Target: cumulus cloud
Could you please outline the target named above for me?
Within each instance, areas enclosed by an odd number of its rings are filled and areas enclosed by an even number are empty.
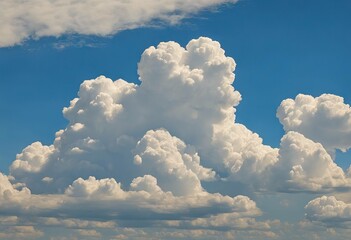
[[[200,158],[194,149],[186,149],[187,147],[180,139],[171,136],[167,131],[161,130],[154,131],[150,130],[145,135],[138,143],[135,151],[137,154],[134,158],[136,164],[142,168],[142,171],[146,171],[156,177],[160,183],[163,190],[170,191],[176,195],[187,195],[202,191],[201,183],[200,180],[213,179],[215,174],[214,172],[201,166],[200,163]]]
[[[120,185],[112,179],[104,179],[98,180],[92,177],[85,180],[79,179],[67,188],[65,195],[61,197],[66,199],[65,204],[61,208],[57,206],[56,210],[72,217],[82,214],[85,218],[101,218],[113,220],[119,219],[121,224],[145,224],[149,225],[153,221],[164,219],[182,219],[200,217],[205,218],[209,216],[227,212],[232,213],[236,213],[238,217],[243,216],[257,216],[261,213],[254,202],[247,197],[243,196],[230,197],[219,194],[211,194],[204,191],[189,195],[175,196],[170,192],[163,192],[157,184],[156,178],[150,176],[139,177],[131,182],[131,186],[132,190],[126,191],[120,189]],[[88,214],[79,209],[89,209],[91,209]],[[90,208],[95,205],[95,211]],[[129,222],[122,222],[129,219]],[[132,219],[135,223],[131,222]]]
[[[43,232],[37,229],[32,226],[13,226],[6,229],[5,229],[0,232],[0,238],[7,239],[25,239],[36,238],[40,237],[44,235]]]
[[[230,197],[219,193],[209,193],[202,186],[202,181],[218,181],[223,171],[235,173],[232,167],[239,160],[242,165],[249,156],[251,161],[265,166],[272,164],[266,155],[276,156],[276,150],[262,144],[262,139],[241,125],[234,125],[241,130],[225,131],[224,124],[234,124],[235,106],[241,101],[241,96],[233,87],[235,63],[233,59],[226,56],[219,43],[207,38],[200,38],[189,42],[185,49],[175,42],[161,43],[157,46],[146,49],[141,58],[138,69],[141,84],[137,85],[121,80],[114,81],[102,76],[96,79],[84,81],[80,87],[77,98],[72,100],[69,107],[63,109],[63,114],[70,121],[66,128],[57,132],[54,143],[48,147],[37,142],[27,147],[18,155],[10,168],[10,178],[3,176],[6,189],[21,197],[21,203],[10,213],[20,216],[30,216],[42,223],[43,219],[48,219],[46,225],[78,226],[82,234],[89,234],[81,223],[73,223],[71,219],[78,219],[91,222],[100,219],[107,221],[117,221],[119,226],[133,227],[152,226],[174,227],[163,221],[192,221],[192,229],[214,228],[213,229],[258,228],[261,223],[254,220],[261,214],[254,201],[245,196]],[[258,149],[250,148],[252,153],[245,154],[245,149],[250,143],[244,143],[238,147],[234,147],[240,136],[228,137],[235,132],[247,134],[245,140],[252,141]],[[233,161],[218,148],[227,145],[233,146],[230,151],[240,151],[240,156]],[[220,219],[223,224],[226,218],[237,222],[232,227],[211,224]],[[260,154],[260,148],[264,149],[267,153]],[[9,215],[5,210],[5,205],[0,211]],[[89,232],[94,236],[100,232]],[[181,223],[177,228],[185,228]],[[22,191],[17,190],[14,186],[18,186]],[[226,156],[224,161],[219,156]]]
[[[205,191],[198,192],[191,195],[174,196],[171,192],[163,192],[157,184],[157,180],[153,177],[149,176],[139,177],[131,182],[131,191],[126,191],[121,188],[120,184],[113,179],[97,179],[93,176],[86,179],[79,178],[69,185],[63,194],[48,195],[44,194],[37,195],[35,194],[21,195],[17,199],[16,209],[7,207],[13,202],[3,201],[0,207],[0,212],[5,215],[9,213],[24,217],[38,218],[37,222],[49,226],[64,226],[68,228],[73,228],[86,229],[90,226],[97,228],[113,228],[114,224],[110,221],[117,221],[119,226],[138,227],[143,227],[152,225],[159,226],[172,227],[160,220],[182,220],[184,219],[211,218],[219,214],[231,213],[233,218],[252,218],[260,215],[261,211],[256,206],[255,202],[244,196],[238,196],[234,197],[224,196],[218,193],[212,194]],[[17,219],[8,218],[16,223]],[[81,220],[74,220],[77,218]],[[201,227],[199,224],[197,228]]]
[[[23,149],[10,167],[10,176],[0,175],[0,207],[0,212],[8,216],[30,216],[42,224],[44,218],[50,224],[69,228],[75,225],[83,235],[98,236],[101,231],[89,232],[86,227],[101,221],[101,226],[113,222],[122,227],[160,227],[176,229],[226,231],[248,229],[270,233],[273,222],[256,220],[263,213],[249,197],[238,195],[234,186],[243,185],[251,193],[260,191],[287,192],[310,192],[314,193],[344,190],[350,188],[350,178],[333,160],[329,152],[335,149],[347,150],[346,141],[332,143],[325,140],[327,132],[312,136],[306,129],[320,118],[334,126],[334,122],[342,122],[347,131],[348,107],[339,98],[328,95],[315,98],[307,97],[311,102],[317,101],[315,112],[324,117],[301,117],[302,113],[287,103],[301,100],[287,100],[282,102],[277,114],[287,132],[282,138],[279,149],[265,145],[259,135],[251,131],[243,125],[235,122],[236,106],[240,103],[241,94],[233,88],[235,61],[226,55],[219,43],[208,38],[201,37],[190,41],[185,48],[174,42],[161,43],[145,50],[138,65],[139,85],[127,82],[121,79],[114,81],[103,76],[82,82],[77,96],[63,111],[63,115],[69,122],[66,128],[58,131],[52,144],[48,146],[36,142]],[[230,196],[225,195],[221,184],[231,184]],[[338,114],[331,115],[336,101],[342,108]],[[216,187],[208,191],[205,184],[211,184]],[[303,128],[290,127],[297,121]],[[301,109],[310,110],[301,102]],[[302,118],[298,122],[296,115]],[[83,221],[79,223],[75,219]]]
[[[66,34],[80,34],[87,35],[108,36],[127,29],[164,24],[176,24],[184,18],[205,9],[227,3],[234,3],[238,0],[202,0],[198,1],[174,0],[166,0],[161,3],[158,1],[148,1],[142,4],[137,0],[110,0],[102,2],[98,0],[87,0],[79,1],[61,0],[57,1],[43,0],[27,1],[16,0],[12,1],[0,1],[0,32],[1,36],[0,43],[0,47],[12,46],[20,43],[27,39],[32,38],[36,39],[47,36],[53,36],[57,37]]]
[[[31,193],[29,189],[25,187],[20,190],[18,190],[12,185],[7,176],[0,173],[0,207],[4,208],[8,208],[9,207],[13,208],[17,205],[21,204],[23,199],[27,199],[31,194]]]
[[[307,191],[314,192],[334,190],[338,188],[343,188],[350,187],[351,182],[342,169],[334,163],[330,156],[320,143],[313,142],[313,141],[296,132],[290,131],[282,138],[279,153],[279,161],[269,170],[271,182],[269,186],[273,186],[280,191]]]
[[[78,231],[81,236],[90,237],[92,237],[101,238],[102,234],[101,236],[101,233],[100,233],[95,230],[79,229]]]
[[[344,103],[344,99],[342,97],[331,94],[324,94],[315,98],[308,95],[299,94],[295,99],[285,99],[280,105],[277,112],[277,116],[283,125],[285,131],[295,131],[316,142],[321,143],[332,155],[336,148],[342,151],[347,151],[351,146],[351,110],[350,105]]]
[[[306,133],[308,126],[319,125],[311,122],[321,119],[325,122],[346,120],[337,132],[346,127],[350,108],[334,95],[323,95],[316,99],[302,95],[293,100],[284,100],[280,106],[277,114],[287,133],[282,139],[280,150],[263,144],[262,139],[243,125],[235,122],[235,108],[241,100],[241,94],[233,88],[235,64],[233,59],[226,56],[219,43],[208,38],[199,38],[188,43],[185,48],[174,42],[161,43],[156,47],[151,47],[145,50],[138,65],[140,85],[129,83],[121,79],[114,81],[103,76],[82,82],[76,99],[71,100],[69,107],[64,108],[63,113],[69,123],[66,128],[57,132],[54,144],[45,146],[38,142],[32,144],[19,153],[9,170],[17,184],[25,184],[34,193],[63,193],[69,184],[79,178],[86,179],[93,175],[96,179],[111,178],[126,186],[139,177],[150,175],[156,178],[162,191],[169,191],[176,195],[185,195],[203,191],[201,181],[217,181],[224,179],[245,184],[256,189],[287,191],[325,191],[349,186],[349,180],[341,169],[333,163],[326,149],[339,148],[344,150],[348,147],[336,143],[333,146]],[[302,111],[315,113],[313,117],[302,117]],[[295,130],[293,123],[297,123],[304,127]],[[331,110],[341,107],[337,114]],[[329,126],[340,126],[324,123]],[[330,134],[322,134],[325,138]]]
[[[305,207],[306,216],[309,220],[318,222],[324,224],[329,227],[336,227],[351,228],[351,204],[343,202],[338,200],[333,196],[324,196],[311,200]]]
[[[11,166],[10,171],[18,182],[24,182],[34,192],[62,192],[71,182],[80,177],[114,178],[127,186],[134,178],[148,174],[150,170],[156,178],[162,176],[160,161],[164,162],[163,172],[170,168],[178,169],[174,176],[181,173],[183,169],[188,169],[186,175],[196,181],[213,179],[216,173],[210,168],[225,169],[236,163],[227,164],[224,162],[229,161],[230,155],[223,162],[219,158],[225,155],[218,153],[217,145],[226,145],[220,138],[232,134],[215,130],[215,124],[224,124],[234,119],[234,106],[239,103],[241,96],[233,87],[235,62],[232,58],[226,57],[219,43],[206,38],[202,38],[190,41],[185,50],[176,42],[160,43],[158,47],[149,47],[142,55],[138,70],[141,82],[140,86],[121,80],[114,81],[102,76],[94,80],[87,80],[82,83],[77,98],[71,101],[71,105],[63,110],[64,116],[70,121],[66,129],[58,131],[53,145],[46,146],[36,143],[24,149]],[[256,135],[248,134],[247,139],[255,139],[258,147],[262,140]],[[150,156],[148,148],[153,148],[154,141],[163,147],[157,147]],[[254,160],[263,154],[254,149],[251,156]],[[241,152],[247,145],[233,149]],[[239,157],[239,161],[244,162],[243,157]],[[213,144],[214,140],[220,143]],[[155,131],[148,132],[151,128]],[[172,166],[176,162],[177,167]]]
[[[72,218],[60,219],[61,218],[47,217],[39,217],[37,221],[39,223],[42,225],[48,226],[52,226],[57,227],[62,226],[66,228],[77,229],[112,229],[116,227],[116,223],[112,221],[100,221],[84,220]]]

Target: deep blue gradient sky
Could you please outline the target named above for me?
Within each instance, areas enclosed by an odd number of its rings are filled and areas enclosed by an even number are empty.
[[[0,171],[7,173],[10,164],[24,147],[35,141],[40,141],[47,144],[52,143],[56,131],[65,127],[66,122],[61,113],[62,108],[69,105],[69,101],[75,97],[82,81],[104,75],[113,79],[123,78],[128,81],[138,83],[137,74],[137,63],[144,49],[159,42],[173,40],[184,46],[189,40],[201,36],[206,36],[219,41],[227,54],[235,59],[237,66],[234,87],[242,93],[243,99],[237,110],[237,122],[243,123],[261,136],[266,144],[277,146],[283,133],[282,127],[275,115],[277,108],[282,100],[295,97],[299,93],[310,94],[316,97],[323,93],[331,93],[344,97],[346,103],[351,103],[351,74],[350,69],[351,43],[351,1],[345,0],[332,1],[328,0],[296,0],[292,1],[282,0],[244,0],[232,6],[224,6],[217,10],[203,12],[195,18],[188,19],[178,26],[139,29],[122,32],[110,38],[87,37],[75,36],[56,38],[46,38],[28,41],[20,46],[0,49],[0,77],[2,85],[0,89],[0,147]],[[53,47],[60,44],[73,45],[60,49]],[[344,162],[351,156],[347,154],[339,158]]]

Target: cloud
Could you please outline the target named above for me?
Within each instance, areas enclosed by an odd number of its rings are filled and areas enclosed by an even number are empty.
[[[121,80],[114,81],[102,76],[94,80],[87,80],[82,83],[77,98],[71,101],[71,105],[63,110],[64,115],[69,121],[67,128],[56,133],[56,138],[52,146],[43,146],[37,142],[24,149],[11,166],[10,172],[17,182],[24,182],[35,193],[53,193],[62,192],[71,182],[80,177],[114,178],[126,186],[135,178],[149,173],[144,168],[149,169],[155,177],[160,177],[160,160],[147,160],[154,157],[165,158],[164,169],[176,162],[179,175],[183,169],[188,169],[187,176],[196,181],[213,179],[215,174],[211,168],[226,170],[230,165],[225,162],[229,161],[230,155],[223,161],[218,161],[221,149],[217,145],[226,145],[217,136],[215,124],[223,125],[234,119],[234,107],[239,103],[241,96],[233,87],[235,62],[232,58],[226,57],[219,43],[206,38],[201,38],[190,41],[185,50],[176,42],[160,43],[157,48],[151,46],[142,55],[138,70],[141,82],[140,86]],[[164,146],[154,150],[154,154],[150,155],[143,145],[152,144],[147,148],[153,148],[154,141]],[[253,138],[259,146],[261,140],[256,135],[248,134],[248,139]],[[259,150],[253,150],[252,159],[259,155]],[[226,136],[230,134],[218,130],[219,134]],[[218,139],[218,144],[213,144],[211,139]],[[152,166],[157,166],[157,174]],[[211,152],[218,155],[210,156]]]
[[[141,27],[165,24],[173,25],[179,23],[182,19],[190,16],[204,9],[227,3],[234,3],[238,0],[202,0],[198,1],[172,0],[166,0],[161,3],[158,1],[150,1],[142,4],[137,0],[110,0],[102,2],[98,0],[91,0],[75,1],[63,0],[55,1],[43,0],[27,1],[16,0],[12,1],[0,1],[0,32],[1,36],[0,43],[0,47],[7,47],[22,43],[23,41],[31,38],[36,39],[47,36],[53,36],[57,37],[67,34],[77,34],[103,36],[111,35],[127,29],[133,29]]]
[[[279,160],[269,171],[271,183],[270,184],[280,191],[307,191],[314,192],[335,190],[338,188],[349,188],[351,183],[350,179],[345,174],[341,168],[335,164],[330,156],[320,143],[316,143],[297,132],[290,131],[282,138],[279,151]]]
[[[312,200],[305,206],[306,218],[312,221],[316,221],[329,227],[334,227],[351,228],[351,204],[346,203],[342,201],[337,200],[334,196],[323,196]]]
[[[350,175],[337,166],[330,154],[333,149],[348,149],[342,142],[333,144],[308,133],[307,128],[287,128],[296,115],[288,113],[290,99],[283,101],[277,113],[287,131],[282,138],[279,149],[264,145],[260,136],[235,120],[236,106],[241,102],[241,94],[233,88],[235,61],[226,55],[219,43],[208,38],[202,37],[190,41],[185,48],[174,42],[164,42],[145,50],[138,65],[139,85],[127,82],[121,79],[114,81],[103,76],[82,82],[77,96],[62,112],[69,123],[66,128],[58,131],[52,144],[48,146],[36,142],[23,149],[11,166],[9,176],[0,174],[0,213],[10,217],[15,216],[21,220],[26,216],[41,225],[80,229],[82,234],[99,235],[104,231],[88,232],[87,226],[142,228],[154,227],[170,229],[225,231],[229,233],[238,230],[261,231],[276,237],[271,227],[276,221],[257,220],[263,213],[249,197],[238,194],[237,186],[243,186],[252,197],[258,192],[302,192],[315,193],[345,190],[350,188]],[[325,104],[329,110],[318,110],[331,125],[346,119],[348,108],[339,97],[322,96],[317,98],[307,97],[312,103],[316,99],[328,99],[315,108],[322,109]],[[302,126],[307,126],[318,119],[304,117],[297,121]],[[342,107],[338,114],[331,115],[330,111],[335,108],[335,101]],[[224,188],[225,184],[230,185],[229,192]],[[125,233],[114,236],[124,238]]]
[[[66,128],[57,132],[54,144],[45,146],[38,142],[32,144],[19,153],[10,168],[10,173],[16,184],[24,184],[34,193],[63,193],[72,182],[78,179],[87,179],[93,175],[96,179],[111,178],[126,186],[140,177],[148,175],[154,177],[162,191],[169,191],[178,196],[204,191],[200,181],[226,181],[239,182],[254,190],[320,192],[349,187],[350,181],[341,168],[334,163],[323,145],[317,143],[314,137],[307,138],[303,133],[293,132],[288,123],[293,122],[293,114],[288,114],[292,100],[284,100],[280,106],[277,114],[288,133],[282,138],[280,149],[264,145],[262,139],[243,125],[235,122],[235,108],[241,100],[241,94],[233,88],[235,63],[232,58],[225,56],[225,52],[218,42],[204,37],[190,41],[185,48],[174,42],[162,42],[156,47],[151,47],[145,50],[138,65],[140,85],[129,83],[121,79],[114,81],[103,76],[82,82],[77,97],[72,100],[69,107],[64,108],[63,113],[69,123]],[[300,103],[302,109],[309,109],[302,104],[309,101],[315,102],[318,115],[329,113],[329,118],[323,115],[326,122],[337,121],[338,116],[348,116],[349,107],[343,103],[341,98],[331,95],[325,95],[315,98],[299,95],[296,101]],[[298,121],[301,126],[310,126],[311,118],[303,117]],[[339,105],[343,108],[336,114],[332,115],[331,111]]]
[[[232,58],[226,56],[219,43],[207,38],[200,38],[189,42],[185,49],[175,42],[161,43],[156,47],[147,48],[141,58],[138,69],[141,84],[137,85],[121,80],[114,81],[102,76],[96,79],[84,81],[80,87],[78,95],[62,113],[70,122],[65,129],[58,131],[52,145],[46,146],[36,142],[27,147],[18,155],[10,168],[10,177],[3,176],[6,188],[18,195],[19,203],[16,209],[7,212],[7,202],[0,210],[0,213],[22,217],[29,216],[41,224],[47,218],[49,224],[82,229],[81,233],[87,234],[85,226],[97,221],[117,222],[118,226],[133,227],[155,226],[169,228],[185,228],[184,223],[177,226],[169,225],[167,221],[190,221],[193,229],[212,228],[216,230],[239,228],[257,228],[264,223],[254,220],[262,214],[255,202],[245,196],[230,197],[217,192],[209,193],[202,186],[203,181],[218,181],[221,177],[215,172],[219,169],[227,170],[229,165],[206,155],[210,151],[225,143],[219,140],[220,136],[227,136],[220,126],[234,119],[235,107],[242,97],[233,87],[235,62]],[[242,127],[243,131],[259,146],[263,142],[259,137]],[[225,218],[237,222],[232,226],[224,226]],[[76,223],[71,219],[78,219],[90,223]],[[253,151],[252,158],[255,158],[259,151]],[[217,220],[223,224],[212,225]],[[20,192],[14,186],[22,189]]]
[[[315,98],[308,95],[299,94],[295,99],[285,99],[280,105],[277,112],[277,116],[283,125],[285,131],[295,131],[314,141],[322,144],[327,149],[329,153],[333,154],[336,149],[346,152],[351,146],[351,110],[350,105],[344,103],[344,99],[342,97],[331,94],[323,94],[320,96]]]
[[[78,231],[81,236],[90,237],[101,238],[102,234],[101,236],[101,233],[100,233],[95,230],[89,230],[83,229],[79,229]]]
[[[0,207],[5,209],[10,208],[14,208],[18,205],[21,205],[22,199],[26,199],[27,197],[31,195],[31,193],[29,189],[25,187],[20,190],[18,190],[12,185],[7,176],[0,173]]]
[[[116,223],[112,221],[91,221],[78,219],[70,218],[64,219],[49,217],[39,217],[37,220],[38,223],[45,226],[53,226],[57,227],[62,226],[66,228],[75,229],[113,229],[116,227]]]
[[[16,208],[10,208],[13,201],[2,201],[0,208],[0,213],[4,215],[11,214],[21,217],[26,217],[37,218],[37,222],[41,223],[49,226],[62,225],[69,228],[77,227],[84,229],[90,226],[94,226],[98,228],[109,228],[114,227],[110,221],[117,221],[119,226],[138,227],[142,227],[149,226],[153,224],[159,226],[159,221],[164,220],[174,220],[207,218],[226,213],[232,213],[232,217],[239,219],[242,217],[249,218],[258,216],[262,213],[256,206],[255,202],[244,196],[229,197],[216,193],[212,194],[205,191],[179,196],[175,196],[170,192],[163,192],[157,184],[157,180],[153,177],[149,175],[143,177],[139,177],[131,182],[131,191],[125,191],[121,189],[121,185],[113,179],[97,179],[93,176],[86,179],[79,178],[67,187],[64,194],[46,195],[48,194],[30,194],[17,196],[16,200]],[[161,223],[166,227],[171,227],[166,224]],[[81,221],[73,220],[80,219]]]
[[[0,232],[0,238],[9,239],[22,239],[37,238],[43,236],[43,232],[37,229],[36,229],[32,226],[13,226],[5,229]]]
[[[173,137],[165,130],[156,130],[158,131],[149,130],[145,135],[137,144],[134,159],[135,163],[141,167],[143,172],[144,171],[151,174],[157,178],[160,183],[162,189],[169,191],[176,195],[187,195],[202,191],[201,183],[200,180],[210,180],[214,178],[215,173],[209,169],[204,168],[200,164],[200,158],[193,148],[187,147],[180,139]]]

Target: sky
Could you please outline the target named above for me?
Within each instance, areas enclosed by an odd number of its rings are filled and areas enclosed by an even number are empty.
[[[349,167],[351,140],[351,73],[349,69],[351,52],[350,1],[304,0],[210,0],[192,1],[178,0],[152,1],[142,4],[136,0],[113,0],[55,1],[41,0],[24,2],[0,0],[0,78],[3,86],[0,90],[0,189],[0,239],[345,239],[351,232],[351,171]]]

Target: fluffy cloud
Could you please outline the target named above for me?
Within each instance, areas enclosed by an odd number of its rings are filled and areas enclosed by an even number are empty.
[[[201,181],[220,181],[224,179],[244,184],[255,189],[265,190],[321,192],[349,186],[349,180],[341,169],[333,163],[325,149],[336,148],[336,142],[333,146],[320,140],[324,146],[318,144],[316,138],[308,134],[308,126],[315,126],[316,119],[324,119],[325,125],[340,126],[326,122],[346,120],[340,128],[345,128],[350,107],[342,103],[342,99],[332,95],[323,95],[316,99],[301,95],[294,100],[284,100],[280,106],[277,114],[288,133],[282,139],[280,150],[263,144],[262,139],[243,125],[235,122],[235,108],[241,100],[241,94],[233,88],[235,64],[233,59],[226,56],[219,43],[208,38],[200,38],[189,42],[185,48],[174,42],[161,43],[156,47],[151,47],[145,50],[138,65],[140,85],[129,83],[121,79],[114,81],[103,76],[82,82],[77,96],[63,112],[69,123],[66,128],[57,132],[55,142],[48,147],[36,142],[24,149],[11,166],[10,171],[17,184],[21,183],[30,188],[33,193],[63,193],[72,182],[79,178],[86,179],[94,175],[96,179],[111,178],[126,186],[139,177],[147,175],[151,175],[156,178],[162,191],[169,191],[176,195],[185,195],[203,191]],[[296,129],[304,135],[292,131],[297,123],[304,128]],[[308,112],[314,112],[314,116],[306,117]],[[331,110],[341,107],[336,114]],[[320,130],[321,135],[325,138],[327,134]],[[337,146],[345,151],[341,143]]]
[[[279,153],[279,160],[269,171],[271,176],[270,179],[272,181],[269,186],[273,186],[280,191],[308,191],[315,192],[333,190],[340,188],[350,187],[351,182],[342,169],[335,164],[330,156],[320,143],[316,143],[297,132],[290,131],[282,138]]]
[[[200,163],[200,158],[194,149],[189,148],[179,139],[170,135],[167,131],[162,130],[152,131],[153,130],[147,132],[143,138],[138,143],[135,152],[138,154],[134,156],[134,160],[137,165],[141,165],[142,171],[149,173],[156,177],[165,191],[170,191],[176,195],[187,195],[202,191],[201,183],[200,180],[213,179],[215,174],[214,172],[201,166]]]
[[[55,142],[50,147],[36,143],[23,150],[11,167],[10,172],[19,182],[24,182],[34,192],[62,192],[71,182],[80,177],[114,178],[126,186],[135,178],[149,173],[144,168],[152,169],[159,160],[146,161],[142,165],[142,154],[146,160],[151,157],[166,158],[164,170],[174,163],[178,164],[178,174],[184,169],[188,169],[188,177],[192,176],[195,181],[213,179],[215,174],[210,168],[227,170],[235,162],[227,165],[226,161],[243,161],[245,154],[234,160],[230,160],[231,154],[226,157],[225,162],[219,159],[225,155],[220,153],[225,145],[233,145],[231,151],[242,151],[250,144],[245,143],[240,147],[233,147],[234,143],[226,143],[234,137],[229,137],[233,132],[228,133],[215,125],[224,125],[234,119],[234,106],[239,103],[241,96],[233,87],[235,62],[232,58],[226,57],[219,43],[206,38],[189,41],[186,50],[174,42],[160,43],[158,47],[149,47],[142,55],[138,70],[142,82],[140,86],[121,80],[113,81],[102,76],[94,80],[83,81],[77,98],[71,101],[71,105],[63,110],[64,115],[69,121],[67,128],[57,132]],[[143,144],[153,144],[157,141],[164,146],[154,150],[155,154],[151,156],[146,149],[141,149]],[[264,158],[261,162],[266,160],[265,155],[252,148],[253,153],[249,156],[254,160]],[[246,139],[256,142],[256,146],[260,146],[262,141],[258,136],[248,133]],[[164,128],[152,134],[148,130]],[[154,168],[159,170],[156,177],[161,176],[160,168]],[[267,146],[267,152],[272,150]],[[240,139],[239,135],[234,139]]]
[[[146,26],[151,26],[162,23],[169,24],[176,24],[182,19],[188,16],[204,9],[226,3],[234,3],[238,0],[202,0],[198,1],[172,0],[163,1],[162,4],[158,1],[150,1],[142,4],[137,0],[129,0],[125,1],[117,0],[110,0],[102,2],[98,0],[89,0],[77,1],[63,0],[55,1],[43,0],[27,1],[16,0],[12,1],[0,1],[0,32],[1,36],[0,43],[0,47],[10,46],[21,43],[24,40],[31,38],[35,39],[46,36],[53,36],[57,37],[66,34],[81,34],[88,35],[107,36],[128,29],[133,29]]]
[[[23,189],[19,190],[18,190],[12,185],[7,176],[6,176],[1,173],[0,174],[0,208],[4,208],[13,207],[17,205],[22,203],[23,199],[27,199],[31,194],[30,190],[29,189],[24,187]]]
[[[47,147],[49,146],[44,146],[39,142],[34,142],[29,146],[24,149],[21,154],[17,154],[16,158],[17,159],[13,162],[12,167],[19,170],[19,171],[30,172],[38,172],[40,171],[42,166],[45,164],[48,157],[52,152],[53,150],[53,146]]]
[[[241,124],[233,123],[233,117],[228,117],[225,121],[215,125],[212,145],[208,154],[214,159],[222,159],[224,168],[219,170],[227,172],[232,179],[244,182],[249,181],[256,184],[261,184],[262,182],[263,174],[265,170],[273,166],[278,161],[278,149],[272,148],[269,146],[263,144],[261,139],[258,134],[254,133]]]
[[[330,227],[340,227],[351,228],[351,204],[346,203],[342,201],[338,201],[334,196],[322,196],[311,201],[305,206],[306,216],[309,220],[316,221],[324,224]]]
[[[6,229],[1,231],[0,234],[0,238],[7,239],[29,239],[33,238],[34,239],[43,236],[43,232],[37,229],[36,229],[32,226],[11,226],[13,227],[9,227]]]
[[[17,196],[16,209],[10,208],[12,203],[4,200],[0,206],[1,214],[13,214],[24,217],[38,218],[37,222],[49,226],[64,226],[70,228],[76,228],[85,229],[90,226],[97,228],[114,228],[112,221],[117,221],[120,226],[142,227],[153,225],[157,226],[172,227],[160,220],[204,219],[212,218],[219,214],[229,214],[238,221],[242,218],[252,218],[260,215],[261,211],[256,206],[255,202],[244,196],[229,197],[217,193],[211,194],[205,191],[179,196],[175,196],[170,192],[163,192],[157,184],[156,178],[148,175],[143,177],[139,177],[133,180],[131,184],[131,191],[126,191],[120,188],[122,186],[113,179],[97,179],[93,176],[86,179],[79,178],[67,187],[64,194],[47,195],[43,194],[38,195],[34,194],[30,194]],[[90,219],[104,219],[104,222],[94,221]],[[2,220],[12,220],[12,216]],[[13,219],[15,225],[18,218]],[[197,228],[205,227],[197,224]],[[79,217],[80,221],[74,220]],[[44,218],[41,216],[50,216]]]
[[[102,234],[101,236],[101,233],[100,233],[95,230],[89,230],[83,229],[79,229],[78,231],[81,236],[90,237],[91,237],[101,238]]]
[[[197,192],[190,195],[175,196],[170,192],[163,192],[157,184],[156,178],[148,175],[133,180],[131,184],[131,191],[126,191],[122,190],[119,184],[112,179],[104,179],[98,180],[92,177],[86,180],[80,179],[76,180],[73,184],[68,187],[64,195],[65,203],[62,207],[57,207],[55,211],[61,212],[66,216],[74,217],[80,214],[87,218],[100,218],[114,220],[119,220],[119,225],[128,224],[135,224],[141,226],[137,224],[144,224],[148,225],[153,221],[164,219],[182,219],[200,217],[204,218],[222,213],[236,213],[237,218],[248,216],[252,217],[260,215],[260,211],[256,206],[255,202],[244,196],[229,197],[218,194],[210,194],[205,191]],[[83,211],[85,209],[91,209],[88,213]],[[135,223],[130,221],[135,219]]]
[[[202,181],[218,181],[220,177],[217,172],[225,171],[236,173],[232,168],[236,161],[243,164],[247,158],[264,166],[272,164],[265,156],[273,152],[272,157],[276,158],[276,150],[262,144],[262,139],[241,125],[236,125],[227,134],[224,124],[234,125],[235,107],[240,101],[242,96],[233,88],[235,61],[226,55],[219,43],[207,38],[201,38],[189,42],[185,49],[175,42],[161,43],[156,47],[149,47],[142,55],[138,70],[141,84],[137,85],[121,80],[113,81],[103,76],[82,82],[78,95],[62,113],[70,121],[66,128],[57,132],[54,143],[47,147],[38,142],[32,144],[19,153],[10,168],[11,182],[4,176],[5,187],[17,194],[26,193],[16,211],[12,211],[13,215],[30,216],[42,224],[42,219],[47,219],[51,225],[68,226],[70,219],[78,219],[91,222],[93,218],[116,221],[119,226],[133,227],[152,226],[175,227],[164,221],[191,221],[192,229],[211,228],[215,229],[258,228],[262,223],[254,221],[261,213],[253,201],[244,196],[229,197],[218,193],[209,193],[202,186]],[[230,161],[230,155],[221,154],[220,146],[231,145],[231,152],[236,151],[242,154],[236,159]],[[255,147],[249,148],[252,153],[245,154],[245,149],[251,143],[243,143],[237,148],[235,141],[240,141],[240,134],[246,135],[244,141],[256,143]],[[234,226],[212,225],[214,221],[223,222],[230,218]],[[76,224],[83,234],[88,234],[82,224]],[[22,187],[21,191],[15,190],[14,185]],[[264,149],[267,153],[260,153],[260,149]],[[221,160],[219,156],[226,156],[225,160]],[[177,228],[185,228],[181,223]],[[233,133],[239,136],[230,137]]]
[[[340,127],[347,128],[342,137],[347,139],[348,106],[335,96],[323,95],[317,98],[307,97],[311,101],[322,102],[315,105],[317,116],[303,117],[302,110],[295,110],[293,100],[284,100],[278,110],[278,115],[287,133],[283,136],[279,149],[264,145],[262,139],[243,125],[235,122],[235,108],[241,100],[241,94],[233,88],[235,64],[234,60],[226,55],[219,43],[208,38],[202,37],[191,41],[184,48],[174,42],[161,43],[156,47],[151,47],[145,50],[138,65],[140,85],[129,83],[121,79],[114,81],[103,76],[82,82],[77,97],[71,101],[69,106],[63,109],[63,115],[69,122],[66,128],[58,131],[52,144],[48,146],[36,142],[25,148],[11,165],[9,177],[0,174],[0,204],[0,212],[8,216],[29,216],[41,224],[47,219],[46,225],[61,226],[68,228],[77,227],[81,235],[99,236],[100,231],[88,232],[86,226],[92,226],[101,220],[100,226],[114,227],[111,222],[121,227],[153,227],[194,230],[231,231],[245,229],[252,231],[263,231],[272,237],[271,226],[274,222],[256,220],[263,213],[249,197],[237,195],[236,186],[244,186],[251,195],[259,191],[288,192],[326,192],[349,189],[351,179],[332,159],[330,151],[349,148],[341,141],[333,143],[323,140],[328,135],[326,130],[318,135],[310,135],[308,130],[319,118],[336,128],[335,122],[346,123]],[[294,100],[306,112],[310,111],[300,100]],[[343,108],[336,114],[331,113],[336,105]],[[221,187],[230,184],[229,192]],[[295,122],[304,127],[294,129]],[[302,95],[296,99],[305,99]],[[212,184],[213,188],[205,189]]]
[[[284,127],[285,131],[296,131],[303,134],[306,137],[320,143],[331,153],[332,153],[337,149],[344,151],[348,150],[351,146],[351,109],[349,105],[344,103],[344,98],[330,94],[324,94],[315,98],[308,95],[299,94],[295,99],[287,99],[282,102],[277,111],[277,116]]]

